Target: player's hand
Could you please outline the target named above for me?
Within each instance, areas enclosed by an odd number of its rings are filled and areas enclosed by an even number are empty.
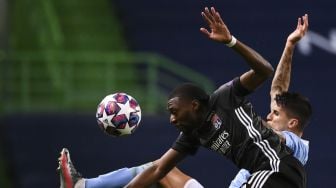
[[[207,6],[205,9],[201,14],[203,18],[207,23],[210,30],[211,31],[209,31],[203,27],[199,30],[203,33],[209,38],[215,41],[219,42],[228,43],[231,41],[232,37],[227,27],[223,21],[220,15],[215,9],[213,6],[210,11]]]
[[[287,43],[288,42],[294,45],[302,38],[303,38],[306,33],[308,29],[308,15],[306,14],[300,18],[298,18],[298,21],[296,30],[289,35],[287,39]]]

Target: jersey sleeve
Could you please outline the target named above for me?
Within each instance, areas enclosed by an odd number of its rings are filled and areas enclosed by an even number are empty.
[[[190,155],[192,155],[196,154],[197,151],[200,146],[200,143],[198,139],[191,136],[185,135],[182,131],[174,143],[172,147],[172,149],[176,150],[177,151],[182,153],[186,153]]]
[[[252,92],[250,91],[243,86],[240,81],[240,79],[241,78],[237,77],[236,78],[232,80],[233,90],[234,94],[237,96],[243,97],[248,95]]]
[[[225,104],[232,106],[236,106],[241,104],[245,99],[245,95],[246,96],[251,93],[241,84],[239,77],[237,77],[231,81],[224,84],[217,89],[211,96],[214,102]]]
[[[285,138],[286,146],[288,146],[293,152],[293,156],[297,158],[303,165],[305,165],[308,159],[309,145],[309,141],[304,140],[299,137],[293,133],[288,131],[282,131],[282,133]]]

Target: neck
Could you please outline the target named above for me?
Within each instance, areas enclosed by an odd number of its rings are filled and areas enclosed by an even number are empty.
[[[199,122],[201,123],[199,129],[198,127],[198,131],[201,130],[206,129],[208,124],[207,122],[210,121],[213,114],[213,113],[211,110],[210,112],[208,108],[203,108],[199,110],[201,111],[200,112],[198,116],[199,116]]]
[[[297,133],[296,134],[301,138],[303,136],[303,132],[299,132]]]
[[[209,121],[209,118],[211,118],[213,112],[209,110],[211,109],[207,108],[209,107],[205,107],[201,109],[200,112],[201,122],[206,123],[204,122]]]

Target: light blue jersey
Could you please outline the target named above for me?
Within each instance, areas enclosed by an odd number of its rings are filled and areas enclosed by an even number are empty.
[[[286,142],[286,146],[288,146],[294,152],[293,155],[296,158],[304,165],[307,163],[308,159],[309,145],[309,141],[302,139],[295,134],[289,131],[282,131],[282,133],[285,138]]]
[[[127,185],[133,178],[146,169],[152,165],[152,162],[150,162],[140,166],[131,168],[124,168],[102,175],[98,176],[97,178],[93,178],[85,179],[85,188],[121,188]]]
[[[130,168],[124,168],[102,175],[101,175],[96,178],[85,179],[85,183],[84,184],[85,188],[122,188],[128,184],[131,180],[146,169],[152,166],[152,162],[136,167]],[[190,179],[184,184],[184,188],[204,188],[197,180],[193,179]],[[149,188],[155,188],[162,187],[158,184],[154,185]],[[81,188],[83,187],[78,187]]]
[[[289,131],[282,131],[282,134],[285,138],[286,142],[286,146],[288,146],[292,151],[293,149],[293,156],[299,160],[303,165],[305,165],[308,159],[309,145],[309,141],[302,139],[295,134]],[[232,181],[229,187],[230,188],[239,188],[248,180],[251,175],[248,170],[244,169],[241,169],[236,176]]]

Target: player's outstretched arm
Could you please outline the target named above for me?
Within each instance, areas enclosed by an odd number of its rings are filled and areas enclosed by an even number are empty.
[[[227,26],[224,22],[219,13],[212,6],[210,11],[206,6],[205,11],[201,13],[203,18],[206,22],[208,24],[209,30],[205,28],[200,28],[200,31],[206,35],[210,39],[219,42],[223,43],[232,48],[245,59],[248,64],[251,68],[251,70],[247,72],[240,77],[240,81],[245,88],[252,91],[262,84],[268,77],[272,76],[273,72],[273,68],[270,63],[266,60],[257,52],[251,48],[241,42],[232,36]]]
[[[134,178],[126,187],[129,188],[143,188],[148,187],[153,184],[157,182],[165,176],[172,169],[182,160],[186,157],[186,154],[183,154],[173,149],[169,149],[161,158],[153,162],[153,165]]]
[[[298,18],[297,25],[296,29],[288,36],[284,50],[278,65],[277,66],[274,77],[272,81],[271,89],[270,93],[271,101],[271,110],[274,104],[275,106],[275,101],[274,99],[277,94],[288,91],[289,86],[290,82],[291,70],[292,58],[296,44],[304,37],[308,29],[308,15],[306,14],[300,18]]]

